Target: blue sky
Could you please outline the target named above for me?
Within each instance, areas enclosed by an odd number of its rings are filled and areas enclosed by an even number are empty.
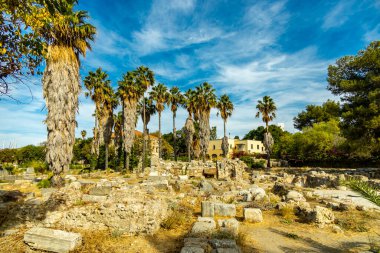
[[[250,130],[262,124],[261,120],[254,118],[256,101],[266,95],[272,96],[278,107],[277,117],[273,123],[285,123],[286,130],[294,132],[292,118],[308,104],[320,104],[328,99],[335,99],[326,88],[327,67],[340,57],[346,55],[353,55],[368,45],[370,41],[380,39],[380,1],[352,0],[330,1],[290,1],[185,0],[120,1],[81,0],[78,9],[88,10],[91,17],[89,21],[97,27],[98,31],[93,48],[82,61],[81,77],[100,66],[107,71],[114,86],[124,73],[141,65],[146,65],[155,72],[157,82],[161,82],[170,87],[176,85],[184,91],[206,81],[214,85],[218,96],[226,93],[231,97],[235,105],[235,111],[228,123],[228,131],[233,136],[238,135],[242,136]],[[0,145],[14,143],[18,146],[38,143],[46,140],[46,128],[43,123],[46,113],[42,96],[41,77],[35,77],[28,80],[33,99],[25,86],[15,86],[12,91],[13,96],[22,101],[22,104],[5,98],[0,99]],[[94,105],[81,94],[80,99],[77,134],[84,128],[91,135],[94,122],[93,116]],[[168,132],[172,129],[170,111],[166,110],[163,115],[163,132]],[[216,116],[216,111],[212,111],[211,124],[218,126],[218,135],[222,136],[222,120]],[[177,123],[178,128],[183,126],[186,115],[186,111],[179,109]],[[149,128],[153,131],[158,129],[158,120],[155,116],[151,121]],[[137,128],[141,130],[141,121]]]

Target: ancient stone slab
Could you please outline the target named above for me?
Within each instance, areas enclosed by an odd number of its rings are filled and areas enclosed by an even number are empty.
[[[186,246],[187,247],[183,247],[180,252],[181,253],[203,253],[206,251],[202,248],[198,247],[192,247],[194,246],[190,247]]]
[[[210,218],[200,217],[198,218],[201,218],[200,221],[195,222],[192,228],[191,232],[194,234],[198,234],[211,232],[216,229],[216,224],[214,220]]]
[[[25,233],[24,238],[24,242],[34,249],[42,250],[59,253],[65,253],[75,249],[77,246],[81,245],[82,241],[82,236],[77,233],[72,233],[60,230],[56,230],[45,228],[34,227]]]
[[[214,217],[214,203],[207,201],[202,201],[201,205],[202,217]]]
[[[232,217],[236,216],[236,206],[233,204],[215,203],[214,204],[214,214],[217,216],[223,216]]]
[[[262,222],[263,220],[262,213],[260,209],[256,208],[245,208],[244,211],[244,219],[249,222]]]
[[[112,187],[108,186],[102,186],[98,187],[95,187],[91,189],[90,188],[89,194],[92,195],[101,196],[105,196],[109,195],[112,189]]]
[[[266,195],[266,194],[265,190],[255,185],[249,190],[252,195],[252,196],[254,200],[258,200],[258,201],[263,199]]]
[[[184,246],[187,247],[197,247],[206,248],[208,245],[208,240],[205,238],[189,237],[184,239]]]

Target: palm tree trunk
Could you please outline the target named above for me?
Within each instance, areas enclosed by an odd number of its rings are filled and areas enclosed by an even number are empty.
[[[58,187],[63,185],[63,181],[61,174],[69,169],[73,154],[73,148],[75,141],[76,114],[78,107],[78,96],[80,91],[79,70],[79,62],[72,48],[59,46],[49,46],[47,55],[46,66],[43,77],[43,95],[45,99],[48,112],[46,120],[47,129],[48,133],[46,145],[47,150],[46,157],[46,162],[53,173],[52,184]]]
[[[176,114],[177,113],[173,112],[173,142],[174,156],[174,160],[177,161],[177,157],[176,146],[177,146],[176,139],[176,131],[175,122]]]
[[[209,122],[210,112],[205,111],[200,113],[199,124],[199,128],[200,132],[199,137],[200,135],[200,141],[201,153],[203,162],[207,161],[206,160],[206,156],[209,142],[210,138],[210,129]]]
[[[132,148],[135,135],[136,116],[137,101],[124,101],[124,114],[123,135],[125,155],[126,160],[124,164],[126,170],[129,170],[129,155],[131,151]]]
[[[224,137],[226,137],[226,120],[224,120]]]
[[[145,100],[145,96],[143,99],[143,143],[142,166],[142,172],[144,172],[145,168],[146,152],[146,121]]]
[[[270,151],[268,146],[267,151],[267,168],[269,169],[271,168],[270,159]],[[266,132],[268,136],[269,130],[268,121],[267,123],[266,121]]]
[[[158,112],[159,116],[159,158],[161,158],[161,147],[162,143],[161,134],[161,113],[160,111]]]
[[[109,151],[108,144],[105,144],[105,170],[109,171],[108,170],[108,166],[109,168],[108,163],[108,159],[109,153],[108,155]]]

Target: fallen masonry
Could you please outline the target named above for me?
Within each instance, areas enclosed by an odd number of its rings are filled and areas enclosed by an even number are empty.
[[[66,253],[73,250],[77,247],[81,245],[82,241],[82,237],[80,234],[67,232],[60,230],[55,230],[46,228],[34,227],[25,233],[24,238],[24,242],[34,249],[47,251],[59,253]]]

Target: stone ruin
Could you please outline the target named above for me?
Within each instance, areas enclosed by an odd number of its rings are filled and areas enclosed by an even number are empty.
[[[202,177],[214,177],[214,178],[227,180],[232,179],[237,180],[241,180],[244,171],[246,167],[246,164],[238,159],[231,160],[229,159],[224,159],[216,162],[210,161],[203,162],[201,161],[182,162],[180,161],[175,162],[173,161],[168,161],[158,160],[152,163],[151,167],[149,169],[154,175],[173,176],[184,176],[201,178]]]

